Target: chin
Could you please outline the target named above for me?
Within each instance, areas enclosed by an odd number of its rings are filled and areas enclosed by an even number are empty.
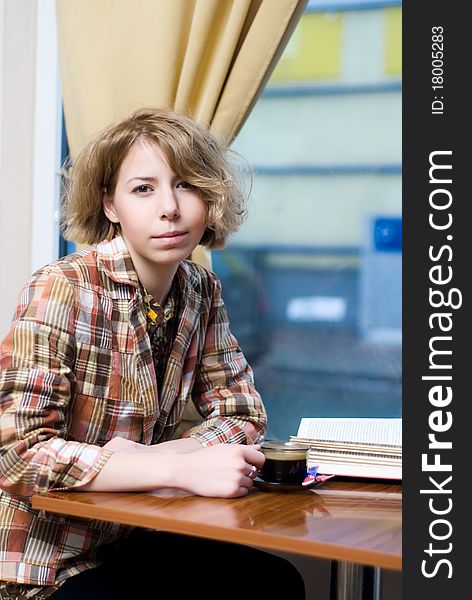
[[[170,249],[166,252],[162,252],[156,257],[154,257],[155,262],[159,264],[166,264],[179,263],[189,257],[193,250],[189,249],[188,251],[182,251],[182,249]]]

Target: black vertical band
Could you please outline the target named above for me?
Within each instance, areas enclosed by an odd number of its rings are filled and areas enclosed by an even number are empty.
[[[469,167],[471,122],[466,107],[471,52],[468,45],[471,34],[459,2],[431,2],[408,1],[403,7],[403,61],[404,65],[403,114],[403,315],[404,519],[403,599],[429,598],[428,600],[463,597],[459,589],[467,589],[468,535],[470,517],[460,509],[470,506],[468,463],[470,452],[465,439],[472,437],[466,415],[471,396],[466,375],[469,369],[470,302],[468,269],[472,219],[468,215],[472,198],[466,182]]]

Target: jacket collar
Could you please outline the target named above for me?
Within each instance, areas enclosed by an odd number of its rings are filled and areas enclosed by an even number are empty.
[[[127,247],[124,240],[121,236],[116,236],[115,238],[101,242],[96,246],[97,255],[100,265],[111,279],[116,282],[130,285],[136,288],[139,288],[139,280]]]
[[[97,244],[96,249],[99,263],[109,277],[115,282],[130,285],[135,288],[139,288],[139,279],[132,261],[130,254],[123,237],[118,235],[111,240],[104,241]],[[195,289],[198,285],[198,278],[194,269],[191,269],[187,261],[183,261],[179,267],[177,273],[180,277],[181,285],[186,286],[190,286]]]

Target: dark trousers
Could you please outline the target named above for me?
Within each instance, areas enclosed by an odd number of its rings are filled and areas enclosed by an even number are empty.
[[[118,544],[104,554],[105,564],[69,578],[49,599],[54,600],[102,600],[177,599],[185,598],[200,599],[264,598],[275,600],[286,596],[293,600],[303,600],[305,596],[303,578],[289,561],[260,550],[245,546],[168,533],[136,529],[128,539]]]

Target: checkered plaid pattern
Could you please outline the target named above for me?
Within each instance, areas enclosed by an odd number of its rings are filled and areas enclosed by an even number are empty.
[[[171,438],[183,416],[185,405],[192,399],[203,420],[202,424],[187,431],[184,435],[196,438],[203,446],[218,443],[254,443],[260,441],[266,427],[266,414],[260,398],[254,387],[252,372],[230,331],[219,282],[215,275],[195,264],[184,260],[177,272],[180,294],[179,324],[164,376],[160,398],[157,393],[154,365],[139,282],[123,239],[117,238],[59,260],[36,272],[25,286],[10,330],[0,348],[0,580],[46,586],[98,564],[96,552],[101,545],[118,539],[128,529],[117,524],[66,518],[34,511],[29,503],[33,494],[53,489],[68,489],[87,483],[99,472],[112,454],[101,446],[117,435],[149,445]]]
[[[19,584],[8,582],[0,583],[0,600],[45,600],[58,590],[60,586],[59,585],[51,586],[32,586]]]

